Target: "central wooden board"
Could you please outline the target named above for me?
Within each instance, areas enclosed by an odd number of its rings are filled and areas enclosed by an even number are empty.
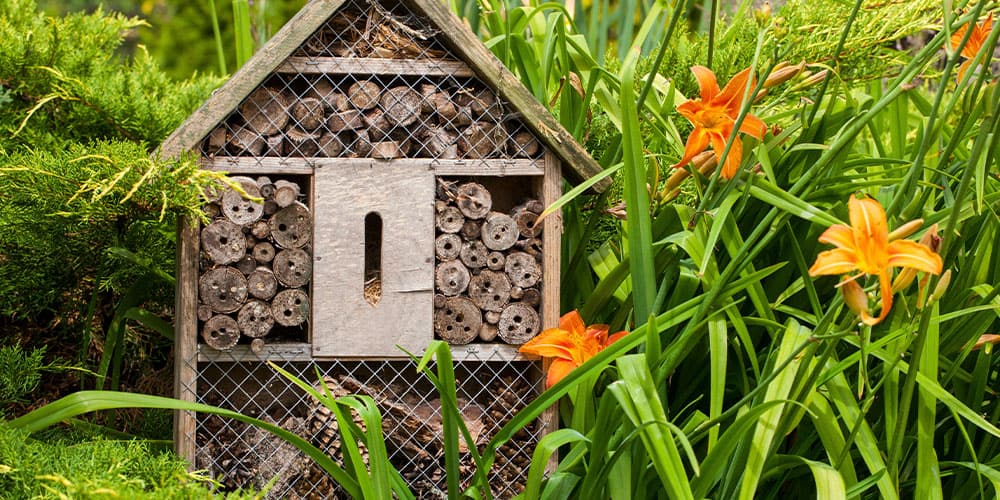
[[[318,358],[341,357],[407,357],[396,345],[415,353],[421,352],[433,338],[434,228],[434,176],[431,171],[393,162],[346,162],[341,165],[329,165],[315,170],[314,286],[313,291],[313,355]],[[376,213],[382,220],[380,285],[381,297],[374,306],[365,297],[366,216]]]

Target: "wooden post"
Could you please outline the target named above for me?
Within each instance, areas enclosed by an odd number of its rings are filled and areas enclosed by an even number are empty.
[[[541,329],[558,327],[560,315],[560,295],[561,237],[563,230],[561,211],[557,211],[544,218],[542,231],[543,249],[542,272],[544,281],[542,285],[541,322]],[[561,164],[559,158],[548,149],[544,156],[544,165],[545,173],[541,181],[541,198],[544,205],[549,206],[562,195],[562,181]],[[553,405],[540,416],[545,434],[559,429],[558,405]],[[558,464],[558,451],[552,455],[546,468],[549,473],[554,472]],[[537,382],[540,390],[544,390],[544,377]],[[547,371],[549,362],[545,362],[543,368]]]
[[[196,401],[197,353],[197,333],[198,235],[196,223],[183,217],[178,222],[178,242],[176,258],[177,272],[177,290],[175,302],[175,344],[174,397],[180,400],[192,402]],[[176,454],[189,462],[189,470],[195,470],[195,444],[196,422],[194,412],[176,411],[174,415],[174,441]]]

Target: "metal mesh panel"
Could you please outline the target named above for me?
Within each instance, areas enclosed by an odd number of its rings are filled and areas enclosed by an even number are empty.
[[[528,130],[510,106],[479,81],[467,64],[456,60],[428,28],[401,3],[394,4],[391,12],[376,4],[350,3],[340,10],[270,77],[245,99],[202,143],[201,151],[206,157],[313,158],[335,157],[364,158],[492,159],[539,158],[545,153],[534,135]]]
[[[373,3],[351,1],[345,3],[323,28],[308,39],[295,55],[302,56],[320,56],[410,59],[441,59],[450,57],[449,52],[434,36],[438,33],[420,17],[416,15],[402,2],[390,2],[390,6]]]
[[[330,382],[375,399],[383,416],[383,430],[390,460],[420,498],[443,498],[446,483],[441,436],[434,433],[441,416],[436,393],[426,377],[416,375],[413,363],[401,361],[356,361],[304,362],[296,355],[287,360],[272,359],[279,366],[310,382],[316,382],[316,370]],[[196,445],[197,468],[205,470],[227,489],[263,486],[277,474],[279,478],[268,498],[328,498],[345,496],[325,473],[290,445],[264,432],[228,418],[198,415]],[[341,461],[335,419],[311,397],[264,364],[229,353],[212,353],[213,360],[198,363],[198,401],[238,411],[280,425],[303,437]],[[456,363],[460,408],[480,447],[506,422],[538,394],[538,368],[536,363],[484,359]],[[498,451],[495,464],[489,475],[491,488],[498,498],[509,498],[523,489],[531,454],[540,436],[548,431],[540,421],[527,427]],[[467,482],[475,472],[471,459],[466,453],[462,466],[462,482]],[[413,426],[414,417],[428,425]]]

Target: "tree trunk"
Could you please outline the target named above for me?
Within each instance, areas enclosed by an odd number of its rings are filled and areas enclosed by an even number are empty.
[[[310,210],[303,203],[295,202],[280,210],[269,219],[270,233],[275,243],[282,248],[299,248],[310,242],[312,231],[312,222]]]
[[[217,350],[228,350],[238,343],[240,336],[240,329],[237,321],[230,317],[225,315],[216,315],[204,323],[202,330],[202,337],[207,345]]]
[[[490,193],[483,185],[472,182],[468,182],[458,187],[456,198],[457,205],[464,216],[470,219],[481,219],[488,215],[492,208],[492,197]]]
[[[291,128],[285,133],[286,143],[286,155],[293,156],[311,157],[316,155],[319,150],[319,134],[309,132],[296,128]]]
[[[384,113],[383,118],[392,125],[397,126],[407,126],[413,123],[419,118],[421,109],[422,98],[420,94],[416,91],[407,86],[397,86],[390,89],[383,94],[380,99],[381,107]]]
[[[513,219],[508,215],[498,212],[491,212],[486,218],[483,226],[481,238],[486,247],[492,250],[502,251],[511,248],[517,241],[519,233],[518,229]]]
[[[297,289],[290,289],[279,292],[271,302],[272,315],[276,323],[289,327],[297,326],[305,322],[309,316],[309,300],[308,296],[304,291]]]
[[[540,331],[539,327],[540,323],[538,314],[533,308],[523,303],[519,302],[510,304],[503,309],[498,325],[499,335],[505,342],[512,344],[523,344],[539,333]]]
[[[453,345],[469,343],[478,336],[482,323],[482,316],[480,310],[471,300],[461,297],[450,297],[442,308],[437,310],[435,314],[435,331],[441,339]]]
[[[260,267],[248,276],[247,280],[248,294],[256,298],[267,301],[273,298],[277,292],[278,284],[272,270],[265,267]]]
[[[264,302],[257,300],[250,300],[241,308],[238,314],[237,320],[241,333],[251,338],[258,338],[263,337],[269,333],[273,327],[274,321],[271,310],[270,305]]]
[[[360,110],[347,110],[340,112],[332,113],[327,120],[327,128],[332,132],[341,132],[347,130],[354,130],[366,127],[365,117]]]
[[[524,288],[528,288],[534,286],[541,278],[541,269],[534,257],[524,252],[512,252],[507,257],[504,269],[512,284]]]
[[[201,249],[213,263],[223,265],[236,262],[246,254],[246,240],[239,225],[227,220],[217,220],[204,228],[201,233]]]
[[[361,110],[366,110],[374,108],[378,103],[381,93],[381,88],[377,83],[367,80],[362,80],[355,83],[348,88],[347,98],[350,104],[355,108]]]
[[[260,242],[253,246],[251,253],[254,259],[258,262],[264,264],[269,263],[275,258],[276,251],[273,245],[267,242]]]
[[[242,272],[233,267],[216,267],[204,273],[199,280],[199,299],[215,311],[221,313],[229,313],[237,311],[247,299],[247,281]]]
[[[460,255],[460,259],[465,265],[471,269],[478,269],[484,267],[487,262],[488,251],[481,241],[473,241],[464,245]]]
[[[319,127],[325,120],[324,104],[318,99],[310,97],[304,97],[296,102],[291,108],[291,116],[294,123],[298,128],[308,131],[312,131]]]
[[[274,276],[280,284],[289,288],[296,288],[304,286],[308,283],[311,278],[312,268],[312,260],[308,253],[298,248],[290,248],[280,252],[274,257],[273,264],[273,268]]]
[[[437,214],[436,219],[436,226],[441,232],[448,233],[456,233],[461,230],[466,221],[458,208],[449,206]]]
[[[272,135],[281,132],[287,124],[289,119],[288,113],[289,101],[280,91],[264,87],[255,91],[240,105],[239,111],[248,127],[262,135]]]
[[[466,290],[469,284],[470,278],[469,270],[458,260],[452,260],[438,263],[435,270],[435,282],[437,291],[447,296],[455,296],[460,294]]]
[[[450,233],[446,233],[438,236],[435,241],[435,252],[436,256],[439,261],[448,261],[458,258],[462,248],[462,243],[461,239],[458,235]]]
[[[469,296],[478,307],[484,311],[501,311],[509,301],[511,284],[507,276],[503,273],[488,270],[484,270],[478,275],[472,278],[468,286]]]

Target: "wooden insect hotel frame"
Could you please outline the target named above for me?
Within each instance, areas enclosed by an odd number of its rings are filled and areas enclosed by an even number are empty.
[[[439,401],[429,381],[418,375],[401,347],[418,354],[436,337],[453,344],[462,416],[480,445],[541,391],[541,362],[518,354],[516,346],[559,321],[560,214],[535,222],[543,207],[559,198],[563,174],[576,182],[600,172],[597,164],[444,4],[436,0],[313,0],[198,110],[164,142],[159,154],[168,158],[195,151],[205,169],[229,172],[232,182],[206,194],[207,224],[181,220],[179,233],[175,389],[178,398],[217,405],[275,423],[306,438],[339,460],[339,436],[331,413],[272,369],[268,361],[318,385],[317,373],[336,395],[365,394],[379,404],[390,459],[420,497],[439,497],[445,485]],[[231,419],[181,412],[174,423],[177,452],[227,487],[259,487],[279,476],[269,495],[278,498],[327,498],[338,492],[324,473],[287,443]],[[556,425],[553,413],[530,425],[499,450],[489,479],[496,497],[510,497],[521,490],[535,442]],[[467,479],[473,470],[470,462],[461,468]]]

